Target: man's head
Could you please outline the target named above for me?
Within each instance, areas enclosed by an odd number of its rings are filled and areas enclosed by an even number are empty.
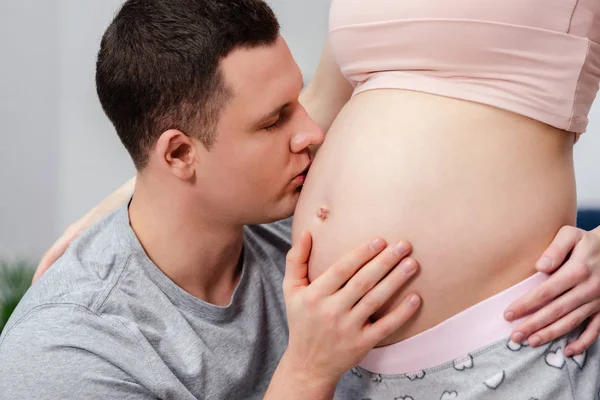
[[[307,146],[322,142],[322,133],[308,117],[297,100],[302,84],[301,74],[285,42],[279,34],[279,25],[271,9],[262,0],[129,0],[123,6],[103,36],[97,63],[96,82],[100,101],[141,175],[150,174],[163,180],[176,180],[185,185],[188,196],[193,196],[207,210],[233,222],[256,223],[285,217],[291,214],[295,205],[302,179],[294,179],[308,167],[310,155]]]

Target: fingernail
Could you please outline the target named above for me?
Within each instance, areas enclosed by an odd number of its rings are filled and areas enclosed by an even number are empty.
[[[525,336],[522,332],[517,332],[513,334],[512,337],[513,342],[517,343],[521,343],[523,340]]]
[[[542,340],[539,336],[536,335],[529,339],[528,342],[529,346],[534,347],[539,346]]]
[[[394,248],[394,252],[398,255],[404,255],[407,251],[409,248],[409,246],[407,242],[401,241],[399,242],[398,242]]]
[[[409,299],[409,303],[411,306],[415,306],[419,305],[420,301],[420,300],[419,296],[415,295],[414,295]]]
[[[514,318],[514,312],[510,311],[506,311],[508,312],[505,312],[504,317],[507,321],[512,321]]]
[[[381,239],[377,238],[372,241],[370,246],[373,251],[379,251],[383,249],[385,245],[384,241]]]
[[[416,264],[415,263],[412,259],[409,259],[402,262],[402,271],[407,275],[409,275],[415,272],[416,268]]]
[[[573,351],[569,348],[568,348],[566,349],[565,350],[565,356],[569,357],[573,355]]]
[[[544,256],[538,261],[537,266],[538,268],[542,270],[546,270],[552,268],[553,264],[553,260],[549,257],[548,256]]]

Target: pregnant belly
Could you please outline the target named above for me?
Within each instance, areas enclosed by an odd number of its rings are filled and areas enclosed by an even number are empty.
[[[416,318],[380,344],[388,344],[414,335],[434,326],[464,309],[513,285],[534,273],[534,263],[562,225],[575,223],[576,200],[572,153],[573,135],[517,115],[483,105],[419,93],[396,90],[376,90],[356,95],[346,106],[335,121],[315,158],[297,206],[293,229],[294,240],[303,229],[313,234],[313,249],[310,256],[309,276],[312,281],[344,254],[373,236],[381,236],[391,243],[403,238],[413,244],[413,255],[421,265],[420,273],[375,318],[397,304],[408,292],[417,291],[424,299],[423,305]]]

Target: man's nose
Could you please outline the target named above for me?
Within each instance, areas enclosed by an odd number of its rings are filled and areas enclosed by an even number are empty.
[[[306,114],[306,119],[293,136],[291,140],[291,148],[292,152],[296,153],[300,152],[309,147],[317,147],[321,145],[324,139],[324,131]]]

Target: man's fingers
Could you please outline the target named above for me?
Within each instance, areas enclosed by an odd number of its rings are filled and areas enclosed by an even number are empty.
[[[358,302],[353,308],[351,312],[351,317],[358,323],[363,323],[366,321],[395,295],[415,274],[418,269],[418,264],[413,258],[406,258],[401,261],[399,265],[395,268],[382,280],[361,299]]]
[[[310,235],[307,231],[303,231],[299,236],[297,242],[289,251],[286,257],[285,282],[294,285],[295,282],[303,282],[304,279],[307,279],[308,269],[308,261],[312,244],[312,239]]]
[[[289,264],[303,264],[308,263],[310,253],[312,244],[312,240],[311,235],[306,231],[300,232],[300,234],[296,242],[288,252],[286,256],[286,262]]]
[[[562,265],[571,251],[580,240],[585,232],[583,230],[570,226],[563,226],[558,232],[552,242],[542,255],[536,262],[536,268],[541,272],[549,273],[557,269],[561,265]]]
[[[363,330],[364,334],[364,339],[373,346],[374,346],[382,340],[396,331],[406,323],[415,313],[421,304],[421,298],[415,294],[411,294],[404,299],[395,309],[380,319],[373,323],[368,323]]]
[[[311,283],[311,289],[320,296],[327,296],[336,292],[347,283],[349,279],[353,277],[356,272],[386,248],[387,244],[382,238],[375,238],[370,241],[358,247],[347,254],[343,258],[328,269],[321,275]]]
[[[348,309],[352,308],[355,304],[375,287],[393,268],[397,266],[403,258],[407,256],[411,249],[409,244],[405,241],[400,241],[393,247],[389,247],[363,267],[353,276],[349,280],[345,286],[335,294],[336,300],[343,308]],[[411,275],[416,269],[416,263],[413,259],[412,261],[402,266],[405,269],[410,269]],[[387,282],[382,282],[382,289],[390,284]],[[381,296],[383,292],[379,292],[377,295]]]

